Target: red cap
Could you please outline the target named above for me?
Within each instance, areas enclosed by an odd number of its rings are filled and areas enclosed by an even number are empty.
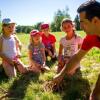
[[[30,33],[31,36],[33,36],[37,34],[41,35],[41,33],[37,30],[32,30]]]
[[[40,28],[43,29],[49,28],[49,24],[41,24]]]

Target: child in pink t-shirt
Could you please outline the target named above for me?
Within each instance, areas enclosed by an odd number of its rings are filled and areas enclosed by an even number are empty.
[[[67,64],[69,60],[79,49],[82,43],[82,38],[76,35],[75,31],[75,27],[72,21],[73,20],[71,20],[67,18],[65,20],[64,18],[61,24],[61,27],[62,31],[63,31],[67,34],[65,36],[60,39],[59,51],[58,58],[58,64],[57,73],[59,73],[61,71],[65,64]],[[81,65],[77,65],[77,68],[81,67],[79,66]]]
[[[50,29],[49,24],[45,23],[47,24],[41,24],[40,28],[42,33],[43,33],[42,36],[42,42],[44,43],[45,47],[45,53],[46,57],[49,56],[52,58],[50,59],[54,61],[55,59],[56,61],[56,50],[55,45],[56,39],[54,35],[50,33]]]

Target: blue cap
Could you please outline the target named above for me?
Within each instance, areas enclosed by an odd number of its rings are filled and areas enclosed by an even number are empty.
[[[11,23],[15,24],[16,23],[9,18],[5,18],[2,20],[2,24],[13,24]]]

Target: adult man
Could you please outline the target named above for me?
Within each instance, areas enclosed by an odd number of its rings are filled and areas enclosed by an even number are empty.
[[[87,53],[92,47],[96,47],[100,49],[100,3],[96,1],[91,0],[93,1],[89,1],[85,3],[84,3],[79,7],[77,11],[78,11],[80,18],[80,22],[81,28],[85,31],[87,35],[84,40],[81,48],[78,53],[73,56],[67,65],[67,66],[64,67],[61,72],[54,77],[53,82],[57,84],[59,84],[63,78],[66,73],[67,70],[68,74],[73,74],[72,71],[73,73],[76,68],[75,67],[80,61]],[[92,94],[91,95],[91,99],[89,100],[100,100],[100,75],[98,79],[95,87]]]

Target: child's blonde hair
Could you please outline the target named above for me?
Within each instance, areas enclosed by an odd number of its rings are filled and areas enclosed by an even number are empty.
[[[8,25],[6,24],[2,24],[2,28],[1,30],[2,34],[6,33],[4,31],[4,27]]]
[[[32,38],[35,34],[40,34],[41,36],[41,33],[37,30],[33,29],[30,33],[30,44],[34,45],[34,42]],[[41,43],[41,40],[40,41]]]

